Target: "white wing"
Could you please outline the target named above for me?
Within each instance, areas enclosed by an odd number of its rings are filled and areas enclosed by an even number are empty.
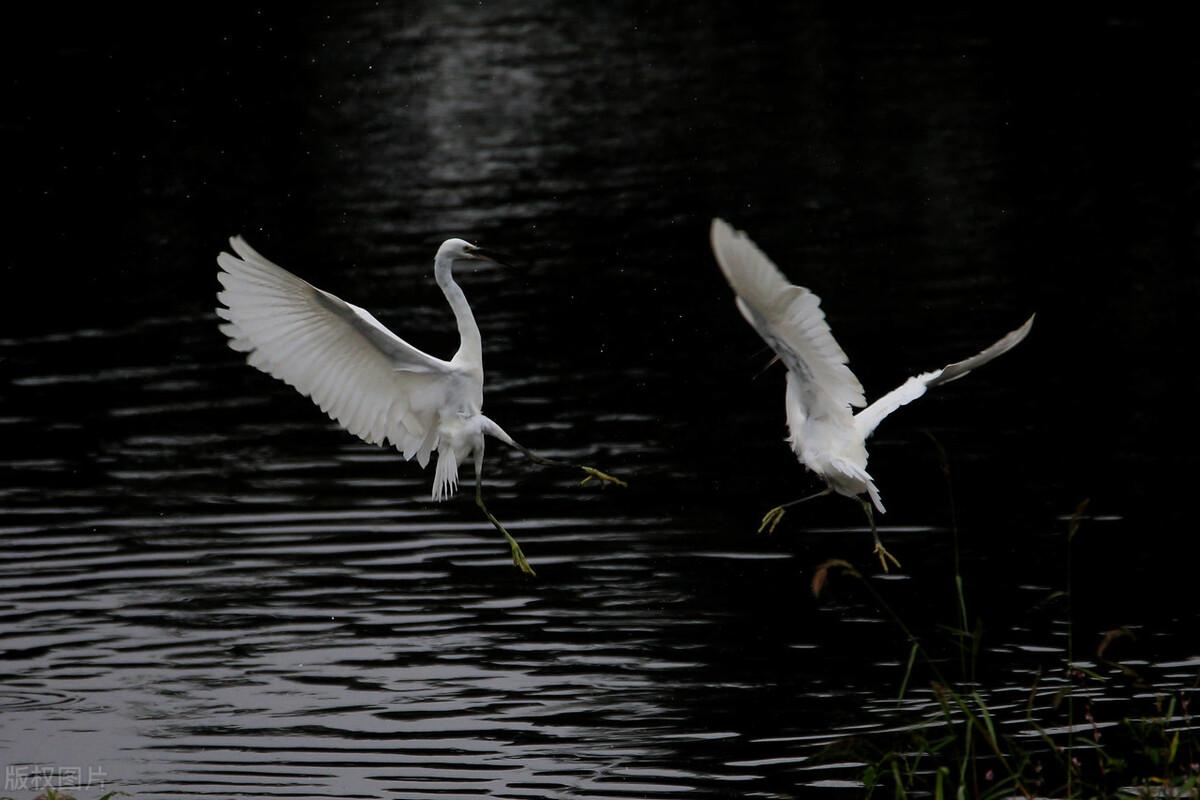
[[[368,312],[315,287],[261,256],[238,236],[229,241],[238,258],[223,251],[218,257],[218,278],[224,289],[216,297],[224,305],[215,311],[225,322],[220,327],[234,350],[248,353],[247,363],[295,387],[350,432],[374,445],[388,440],[408,459],[416,455],[423,467],[438,442],[438,410],[444,405],[454,373],[449,363],[419,351],[389,331]]]
[[[820,307],[819,298],[807,289],[789,284],[783,275],[764,253],[741,231],[736,231],[722,220],[714,218],[711,229],[711,245],[718,264],[737,296],[737,305],[743,315],[781,359],[796,378],[795,394],[805,416],[812,416],[815,411],[834,412],[838,410],[848,413],[850,407],[861,407],[866,404],[861,384],[848,367],[846,354],[834,339]]]
[[[881,421],[900,407],[922,396],[928,388],[955,380],[1012,349],[1024,339],[1030,331],[1036,315],[1032,315],[1020,328],[1009,333],[978,354],[940,369],[914,376],[897,388],[881,397],[855,416],[855,423],[863,438],[869,437]]]

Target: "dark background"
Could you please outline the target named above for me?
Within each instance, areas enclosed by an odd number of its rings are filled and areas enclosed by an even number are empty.
[[[1178,20],[1102,14],[891,17],[837,12],[832,7],[586,5],[578,10],[401,4],[330,11],[188,6],[169,14],[17,13],[4,47],[8,310],[0,325],[13,338],[207,310],[212,304],[212,257],[228,234],[241,231],[279,261],[355,299],[401,307],[409,294],[437,303],[421,269],[442,237],[461,234],[513,252],[533,268],[516,280],[545,299],[531,324],[554,333],[533,343],[589,365],[670,372],[650,398],[673,415],[709,414],[709,387],[741,376],[711,374],[753,343],[728,312],[726,290],[710,267],[704,234],[708,217],[722,214],[752,233],[792,277],[823,294],[836,331],[871,392],[986,341],[1030,311],[1043,312],[1022,376],[1047,436],[1027,467],[1066,481],[1066,450],[1087,451],[1075,468],[1142,451],[1171,461],[1086,479],[1139,484],[1144,474],[1181,475],[1191,426],[1161,429],[1194,393],[1188,322],[1196,297],[1196,59]],[[413,269],[414,287],[397,288],[388,270]]]
[[[706,221],[721,214],[750,231],[794,279],[817,290],[869,393],[977,347],[1035,310],[1042,314],[1023,367],[1009,366],[1039,431],[1023,466],[1075,493],[1136,491],[1140,503],[1180,486],[1189,470],[1194,426],[1173,424],[1196,388],[1187,323],[1197,295],[1197,64],[1179,20],[1107,14],[882,17],[815,5],[790,7],[590,5],[571,13],[550,5],[478,7],[420,3],[323,10],[187,6],[167,14],[17,14],[4,46],[7,243],[2,256],[9,309],[0,324],[13,338],[209,310],[213,288],[212,257],[228,233],[242,232],[265,253],[353,299],[393,308],[440,302],[424,270],[438,240],[458,234],[513,252],[530,270],[512,281],[535,298],[523,324],[539,334],[520,343],[588,367],[654,373],[653,387],[638,403],[669,418],[723,415],[729,402],[762,407],[743,384],[750,333],[739,328],[705,246]],[[392,269],[412,270],[413,285],[397,286]],[[1014,421],[998,404],[978,413]],[[967,416],[976,412],[970,400],[951,404]],[[486,325],[490,299],[474,298]]]
[[[1200,58],[1182,18],[1099,12],[869,14],[842,4],[565,4],[524,2],[185,7],[145,14],[51,9],[15,11],[2,35],[5,236],[0,397],[8,502],[16,509],[87,499],[111,517],[219,506],[246,489],[249,471],[292,457],[362,452],[291,391],[240,365],[215,327],[215,256],[233,233],[316,284],[369,309],[413,344],[447,356],[455,346],[452,323],[430,274],[438,242],[453,235],[511,254],[514,270],[460,276],[484,331],[490,414],[534,447],[576,448],[634,483],[615,504],[589,503],[584,516],[642,516],[717,545],[796,556],[771,575],[739,565],[677,576],[682,585],[706,584],[697,603],[720,612],[713,674],[732,668],[734,656],[818,607],[802,590],[811,566],[830,554],[864,560],[867,538],[804,537],[806,529],[862,525],[852,504],[834,499],[791,514],[776,540],[748,536],[763,509],[816,488],[785,446],[780,368],[756,378],[769,356],[738,314],[707,248],[707,225],[716,214],[747,230],[793,281],[814,289],[870,400],[912,374],[972,354],[1037,311],[1034,333],[1013,354],[897,413],[873,440],[871,469],[887,502],[895,550],[916,575],[907,602],[920,609],[944,608],[944,577],[949,509],[931,433],[947,451],[965,551],[983,608],[1011,624],[1017,587],[1062,583],[1064,516],[1086,497],[1096,518],[1078,555],[1075,612],[1090,631],[1143,623],[1158,631],[1157,653],[1179,655],[1195,625],[1190,502],[1196,470],[1196,343]],[[504,509],[511,519],[530,513],[551,480],[504,455],[495,470],[520,483]],[[372,477],[419,498],[429,477],[412,465],[374,462]],[[183,441],[154,454],[126,447],[148,431]],[[346,499],[319,489],[328,468],[302,502],[317,507]],[[277,426],[257,438],[241,436],[247,425]],[[163,384],[156,369],[191,377]],[[471,519],[465,501],[446,513]]]

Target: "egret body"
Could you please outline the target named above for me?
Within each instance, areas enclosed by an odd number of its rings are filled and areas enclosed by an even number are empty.
[[[297,389],[351,433],[372,444],[391,443],[407,460],[414,458],[425,468],[434,452],[437,456],[432,492],[433,500],[450,498],[458,486],[458,466],[474,458],[477,505],[509,543],[514,563],[524,572],[534,574],[518,543],[487,508],[482,495],[482,471],[486,435],[515,447],[542,465],[578,467],[591,479],[624,485],[620,480],[589,467],[568,464],[541,457],[514,441],[501,427],[482,413],[484,377],[481,334],[465,295],[452,276],[455,263],[494,260],[481,249],[459,238],[449,239],[438,248],[434,264],[435,278],[454,314],[460,337],[459,348],[449,361],[422,352],[388,330],[372,314],[310,284],[260,255],[239,236],[229,240],[234,254],[223,252],[218,256],[220,290],[217,315],[225,321],[220,327],[234,350],[247,353],[247,363]]]
[[[846,354],[834,339],[815,294],[803,287],[791,285],[768,257],[742,232],[715,218],[710,231],[711,246],[719,266],[734,291],[739,311],[787,367],[785,404],[790,446],[802,463],[826,482],[826,490],[774,508],[766,513],[759,530],[774,531],[787,507],[834,492],[860,501],[867,515],[878,556],[885,572],[889,563],[900,564],[883,546],[875,526],[873,511],[885,512],[880,494],[866,468],[868,458],[866,442],[881,421],[898,408],[922,396],[928,388],[955,380],[1013,348],[1029,334],[1034,317],[975,356],[913,377],[867,406],[861,384],[848,366]]]

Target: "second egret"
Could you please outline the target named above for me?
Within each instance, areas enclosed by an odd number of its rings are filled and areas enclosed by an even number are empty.
[[[802,463],[827,482],[824,491],[772,508],[763,518],[760,530],[773,531],[789,506],[835,492],[860,501],[868,519],[877,555],[884,570],[900,563],[883,546],[874,522],[873,510],[885,511],[873,479],[867,471],[866,442],[881,421],[898,408],[922,396],[928,388],[955,380],[1015,347],[1028,335],[1035,317],[969,359],[914,376],[867,407],[862,386],[847,365],[848,357],[833,337],[820,306],[820,299],[806,288],[789,284],[781,272],[744,232],[736,231],[721,219],[713,219],[710,232],[711,245],[718,264],[733,289],[740,312],[787,366],[786,413],[790,445]]]

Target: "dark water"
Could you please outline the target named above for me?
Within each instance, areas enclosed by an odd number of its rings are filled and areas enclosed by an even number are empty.
[[[1032,741],[1025,701],[1051,729],[1067,723],[1050,699],[1063,685],[1069,619],[1077,657],[1113,679],[1077,690],[1103,724],[1149,710],[1154,693],[1092,657],[1104,630],[1128,625],[1137,636],[1112,648],[1161,692],[1194,686],[1200,667],[1189,498],[1196,473],[1194,310],[1197,306],[1198,63],[1177,20],[1092,17],[1051,19],[841,17],[819,6],[772,12],[718,5],[347,4],[327,13],[248,9],[163,19],[17,17],[8,34],[3,140],[10,155],[0,368],[0,763],[81,770],[140,797],[793,797],[822,788],[855,797],[863,763],[938,708],[923,672],[896,703],[909,646],[867,593],[843,579],[818,603],[807,590],[816,564],[840,556],[870,569],[868,535],[854,505],[834,498],[791,512],[773,538],[753,534],[763,510],[816,488],[783,444],[782,378],[737,313],[706,248],[707,219],[719,213],[750,232],[793,278],[816,290],[869,395],[978,349],[1037,310],[1038,326],[1017,352],[889,419],[872,444],[872,468],[889,508],[882,531],[905,569],[870,581],[937,653],[953,620],[951,504],[929,431],[948,453],[970,611],[985,627],[978,685],[1006,731]],[[377,315],[416,345],[448,355],[454,329],[429,272],[436,243],[454,234],[509,252],[518,269],[461,276],[485,337],[487,412],[531,447],[612,469],[632,487],[602,492],[493,448],[486,472],[494,509],[522,540],[541,577],[525,581],[467,498],[429,503],[430,473],[337,431],[305,400],[243,365],[214,327],[215,253],[239,230],[266,254]],[[1068,569],[1065,517],[1086,497],[1093,500]],[[1071,581],[1073,604],[1045,598]]]

